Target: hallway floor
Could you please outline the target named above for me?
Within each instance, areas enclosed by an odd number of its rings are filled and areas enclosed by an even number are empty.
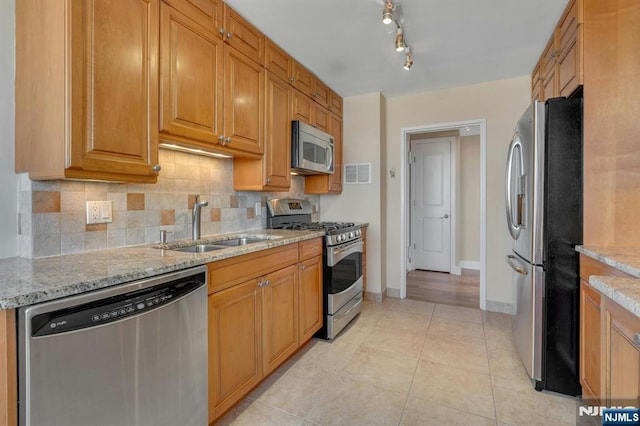
[[[315,339],[278,370],[216,424],[225,425],[452,425],[576,425],[577,399],[554,394],[535,392],[511,344],[510,315],[484,312],[477,309],[416,301],[388,298],[381,304],[366,302],[361,315],[332,343]]]
[[[437,303],[476,308],[480,306],[480,276],[479,271],[475,270],[462,269],[462,274],[458,275],[442,272],[419,270],[412,270],[407,273],[406,290],[408,299]]]

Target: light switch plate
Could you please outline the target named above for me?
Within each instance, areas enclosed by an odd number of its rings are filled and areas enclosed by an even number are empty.
[[[255,216],[259,216],[263,213],[261,213],[262,207],[260,202],[256,202],[254,208],[255,212]]]
[[[89,224],[110,223],[113,221],[112,208],[112,201],[86,201],[86,223]]]

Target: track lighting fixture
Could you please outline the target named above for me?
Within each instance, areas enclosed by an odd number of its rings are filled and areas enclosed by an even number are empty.
[[[398,27],[395,42],[395,49],[397,52],[401,52],[405,50],[405,46],[406,46],[403,34],[403,31],[401,27]]]
[[[393,20],[393,11],[394,7],[393,3],[389,0],[386,0],[383,12],[382,22],[385,24],[390,24]]]
[[[413,62],[412,55],[410,49],[407,47],[406,51],[407,53],[405,62],[403,68],[406,70],[410,70],[411,66],[412,68]]]

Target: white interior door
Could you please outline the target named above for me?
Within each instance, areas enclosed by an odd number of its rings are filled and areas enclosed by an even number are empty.
[[[446,138],[418,140],[412,142],[411,157],[411,216],[412,220],[411,235],[412,268],[446,272],[450,272],[451,264],[451,154],[451,138]]]

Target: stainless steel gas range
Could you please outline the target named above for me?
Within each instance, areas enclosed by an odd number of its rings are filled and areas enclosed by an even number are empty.
[[[312,207],[309,201],[304,199],[282,198],[267,201],[267,227],[274,229],[305,230],[324,230],[326,234],[323,249],[324,324],[316,336],[326,339],[334,339],[342,329],[360,313],[362,304],[363,279],[362,272],[363,245],[360,226],[351,222],[312,222]]]

